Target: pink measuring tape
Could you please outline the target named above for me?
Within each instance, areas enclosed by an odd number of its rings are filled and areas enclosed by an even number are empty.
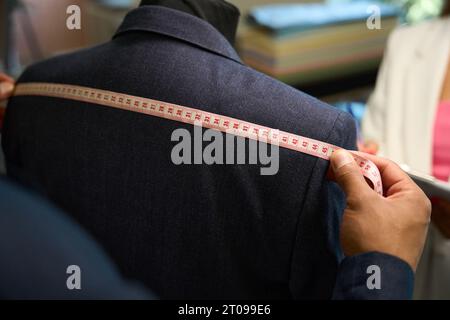
[[[55,97],[86,102],[136,112],[180,122],[196,125],[247,138],[261,141],[324,159],[328,160],[333,151],[341,148],[333,145],[309,138],[259,125],[241,120],[212,113],[206,111],[155,100],[104,90],[72,85],[48,83],[23,83],[16,86],[14,96],[23,96],[27,95]],[[352,154],[359,165],[364,176],[371,181],[376,192],[383,196],[383,188],[379,170],[373,162],[358,155]]]

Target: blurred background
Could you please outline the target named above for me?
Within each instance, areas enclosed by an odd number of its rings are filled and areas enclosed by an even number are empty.
[[[241,20],[236,47],[243,60],[252,67],[332,103],[348,98],[360,100],[365,98],[375,80],[376,73],[388,34],[399,23],[415,23],[438,15],[442,4],[442,0],[383,0],[377,1],[388,5],[381,10],[381,29],[370,29],[366,27],[367,4],[351,14],[342,5],[350,5],[367,2],[363,0],[228,0],[241,10]],[[127,12],[139,4],[138,0],[0,0],[0,70],[16,76],[29,64],[51,56],[101,43],[109,40]],[[66,12],[67,6],[75,4],[81,8],[82,20],[82,30],[68,30],[65,23],[68,16]],[[343,12],[320,12],[321,6],[302,13],[296,6],[291,9],[283,4],[323,4],[321,3],[338,4]]]

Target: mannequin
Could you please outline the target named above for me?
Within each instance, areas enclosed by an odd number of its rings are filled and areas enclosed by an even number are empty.
[[[213,26],[234,46],[236,32],[240,14],[239,10],[233,5],[223,0],[142,0],[139,6],[148,5],[154,5],[161,6],[181,11],[195,16],[208,22]]]

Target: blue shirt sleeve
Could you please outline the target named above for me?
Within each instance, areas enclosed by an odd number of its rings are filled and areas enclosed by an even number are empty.
[[[396,257],[386,254],[375,252],[371,252],[344,258],[339,267],[336,283],[333,294],[333,299],[342,300],[342,299],[379,300],[404,300],[412,298],[414,283],[414,273],[411,267],[404,261]]]

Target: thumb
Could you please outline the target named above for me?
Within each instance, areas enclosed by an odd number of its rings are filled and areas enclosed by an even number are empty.
[[[339,149],[334,151],[330,158],[331,163],[331,167],[333,171],[335,179],[339,186],[343,189],[347,196],[351,194],[360,193],[363,189],[368,187],[362,174],[360,168],[355,161],[351,153],[343,149]]]

